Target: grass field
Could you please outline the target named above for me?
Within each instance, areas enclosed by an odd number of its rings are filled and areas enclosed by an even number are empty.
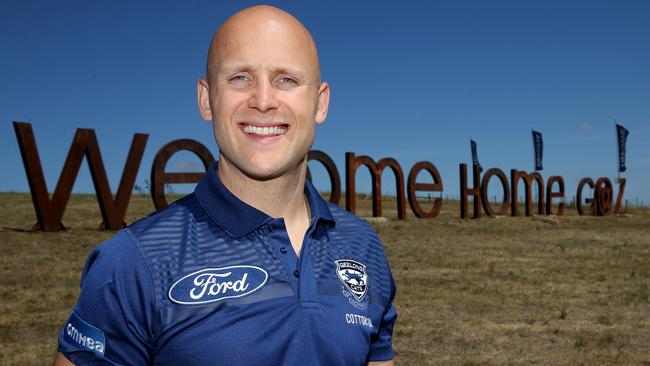
[[[407,222],[395,220],[394,203],[386,200],[383,211],[391,220],[373,224],[384,241],[398,288],[396,303],[399,316],[394,336],[397,365],[650,365],[650,209],[630,209],[625,217],[577,217],[573,209],[553,223],[523,217],[471,220],[459,220],[458,202],[445,202],[441,215],[436,220],[419,220],[410,215]],[[36,221],[29,194],[1,193],[0,198],[0,328],[0,365],[43,365],[49,363],[55,351],[57,334],[76,299],[82,266],[86,256],[95,244],[112,236],[112,232],[95,230],[101,220],[95,196],[73,196],[63,220],[70,230],[57,233],[28,233],[13,229],[27,229]],[[150,212],[152,205],[149,196],[133,196],[127,216],[129,222]],[[358,200],[360,216],[370,216],[370,201]]]

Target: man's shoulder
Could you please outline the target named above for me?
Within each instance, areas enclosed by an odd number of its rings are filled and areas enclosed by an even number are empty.
[[[192,193],[176,201],[167,207],[157,211],[130,224],[127,228],[120,230],[111,238],[95,246],[87,258],[86,267],[90,267],[95,265],[100,262],[107,266],[111,266],[111,262],[117,267],[131,262],[139,257],[141,253],[140,240],[145,239],[159,232],[168,232],[176,226],[181,226],[193,217],[200,216],[200,209]]]
[[[127,230],[124,229],[119,231],[111,238],[95,246],[87,259],[85,266],[85,272],[91,267],[94,267],[100,265],[104,268],[120,268],[134,259],[137,259],[137,248],[134,244],[133,239],[128,233]],[[124,260],[128,258],[128,262]]]
[[[177,233],[198,220],[204,220],[206,215],[193,192],[179,199],[168,206],[152,213],[130,224],[127,229],[133,236],[137,240],[153,235],[165,233],[171,234]]]
[[[355,215],[333,204],[329,203],[329,209],[335,221],[335,227],[328,233],[334,245],[338,244],[347,247],[352,246],[357,249],[365,247],[369,250],[369,253],[374,253],[384,257],[384,250],[383,245],[379,236],[372,225]]]
[[[372,235],[377,236],[375,229],[367,222],[354,214],[332,203],[328,202],[328,206],[331,213],[334,218],[336,225],[337,230],[360,232]]]
[[[192,193],[174,202],[167,207],[157,211],[133,223],[125,230],[131,238],[140,254],[148,264],[154,276],[166,271],[166,262],[177,260],[178,253],[185,253],[189,250],[194,255],[199,255],[192,248],[203,247],[207,243],[213,242],[218,239],[226,240],[227,236],[225,232],[218,224],[213,221],[194,193]]]

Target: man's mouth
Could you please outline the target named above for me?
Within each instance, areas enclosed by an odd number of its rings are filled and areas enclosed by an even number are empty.
[[[249,135],[268,136],[277,136],[282,135],[286,133],[288,129],[288,125],[263,126],[258,126],[247,124],[243,124],[243,131]]]

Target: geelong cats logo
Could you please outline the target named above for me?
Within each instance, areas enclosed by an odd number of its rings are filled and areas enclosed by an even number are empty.
[[[343,285],[353,296],[356,302],[361,302],[367,294],[367,282],[368,278],[365,265],[356,261],[347,259],[335,261],[337,268],[336,272],[338,277]]]
[[[268,279],[268,273],[264,270],[255,266],[239,265],[220,268],[209,268],[200,270],[187,275],[175,282],[170,288],[168,296],[173,302],[186,305],[210,303],[225,299],[242,297],[251,294],[264,286]]]

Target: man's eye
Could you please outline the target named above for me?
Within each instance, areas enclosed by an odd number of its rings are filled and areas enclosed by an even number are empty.
[[[297,80],[294,79],[290,77],[283,77],[278,79],[278,84],[285,87],[294,86],[298,84]]]
[[[229,80],[234,81],[245,81],[248,79],[243,75],[237,75],[235,76],[234,76]]]

